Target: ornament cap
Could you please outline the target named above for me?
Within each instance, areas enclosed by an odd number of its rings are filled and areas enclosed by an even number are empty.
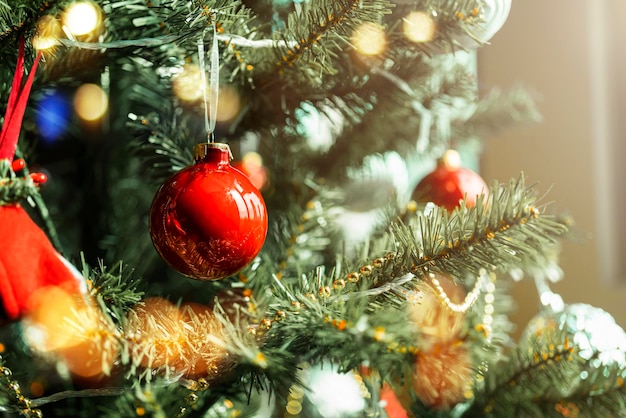
[[[194,158],[195,162],[199,162],[205,160],[208,156],[213,155],[217,156],[220,161],[228,163],[233,159],[232,153],[228,144],[222,143],[200,143],[195,145],[193,150]]]
[[[444,167],[449,170],[456,170],[462,167],[461,161],[461,157],[458,151],[452,149],[448,149],[439,160],[438,163],[439,166]]]

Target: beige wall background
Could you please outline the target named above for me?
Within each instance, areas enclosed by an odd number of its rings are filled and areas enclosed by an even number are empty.
[[[481,166],[482,174],[488,182],[495,179],[504,181],[524,171],[529,183],[537,183],[538,190],[547,192],[554,211],[571,215],[576,223],[574,237],[564,243],[560,263],[564,271],[564,279],[552,287],[568,303],[588,303],[610,312],[621,326],[626,328],[626,246],[622,243],[626,238],[626,171],[624,137],[626,133],[626,113],[623,102],[626,95],[626,26],[620,21],[626,14],[626,3],[622,0],[513,0],[511,12],[504,26],[478,54],[478,70],[481,92],[496,86],[504,88],[520,83],[537,92],[540,98],[539,106],[545,120],[541,124],[514,128],[486,141]],[[539,310],[539,300],[532,280],[524,280],[515,286],[514,294],[520,310],[514,319],[522,326]]]

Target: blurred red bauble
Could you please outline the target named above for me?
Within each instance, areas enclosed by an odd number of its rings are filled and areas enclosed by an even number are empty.
[[[249,152],[243,156],[242,160],[234,162],[233,166],[245,174],[249,178],[253,185],[260,190],[264,190],[267,186],[269,182],[269,177],[267,168],[263,166],[263,161],[261,156],[255,152]]]
[[[252,261],[262,248],[267,233],[268,223],[265,203],[259,191],[244,174],[230,165],[231,152],[227,144],[203,143],[194,148],[196,163],[176,173],[161,186],[152,203],[150,214],[150,232],[154,246],[163,259],[173,268],[185,276],[201,280],[217,280],[235,274]]]
[[[460,202],[464,199],[467,207],[473,207],[476,205],[477,197],[484,194],[486,196],[488,192],[488,187],[485,182],[479,174],[472,170],[461,166],[459,152],[452,150],[448,150],[438,162],[435,170],[425,176],[418,184],[412,194],[412,199],[420,203],[424,203],[431,202],[439,206],[445,207],[447,210],[451,211],[460,206]]]

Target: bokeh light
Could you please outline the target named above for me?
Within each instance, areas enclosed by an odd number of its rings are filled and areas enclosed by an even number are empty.
[[[187,64],[180,73],[173,78],[172,83],[172,88],[175,95],[184,102],[195,102],[199,100],[203,97],[202,92],[202,74],[198,65],[192,64]]]
[[[422,11],[413,11],[403,19],[403,32],[408,39],[417,43],[421,43],[430,41],[434,38],[437,27],[437,25],[432,16]]]
[[[102,375],[110,375],[120,347],[115,331],[110,323],[105,320],[101,312],[92,306],[87,305],[79,312],[80,317],[74,325],[76,338],[72,343],[58,349],[56,353],[61,358],[68,369],[75,375],[84,378],[98,377]]]
[[[180,73],[173,78],[172,83],[172,89],[174,93],[182,102],[195,105],[202,102],[204,98],[202,87],[202,73],[200,67],[195,64],[187,64]],[[241,107],[241,101],[238,92],[231,86],[226,85],[219,86],[218,105],[216,116],[216,121],[221,122],[227,122],[235,118],[239,112]],[[209,91],[212,86],[207,85],[207,102],[209,99]],[[205,80],[208,84],[208,74]]]
[[[44,141],[50,143],[54,142],[58,139],[65,133],[70,121],[72,109],[70,99],[60,91],[52,91],[51,93],[44,96],[38,101],[38,112],[36,116],[36,121],[40,134]]]
[[[233,166],[244,173],[255,187],[260,190],[264,189],[268,184],[268,171],[263,165],[263,160],[260,154],[253,152],[248,152],[243,156],[242,160],[234,163]]]
[[[31,330],[29,339],[30,345],[44,351],[51,351],[74,344],[78,334],[73,329],[68,327],[68,323],[78,319],[78,312],[82,309],[83,304],[80,296],[69,293],[60,287],[48,286],[35,291],[29,299],[29,305],[32,309],[28,319],[33,326]]]
[[[386,38],[384,30],[381,26],[371,22],[367,22],[357,27],[353,33],[351,39],[351,41],[355,48],[360,54],[367,55],[377,55],[382,53],[386,47]]]
[[[94,3],[90,1],[81,1],[72,4],[66,9],[62,17],[63,24],[71,34],[76,36],[85,35],[95,30],[101,24],[101,12],[98,6]]]
[[[59,44],[59,38],[62,34],[61,24],[60,23],[55,16],[49,15],[44,15],[37,22],[35,35],[32,39],[32,44],[35,49],[40,50],[47,50]]]
[[[98,85],[86,83],[80,86],[76,91],[74,98],[74,108],[77,115],[82,119],[86,121],[95,121],[103,117],[103,115],[108,111],[108,96]]]
[[[233,87],[225,85],[219,88],[219,99],[216,120],[222,122],[228,122],[235,118],[239,112],[240,108],[240,98],[238,92]]]
[[[119,344],[111,324],[106,321],[101,311],[90,305],[84,295],[74,292],[68,292],[61,287],[49,286],[36,290],[29,300],[29,304],[32,308],[26,321],[28,327],[25,333],[26,340],[32,349],[58,356],[73,375],[88,378],[110,373],[119,348]]]

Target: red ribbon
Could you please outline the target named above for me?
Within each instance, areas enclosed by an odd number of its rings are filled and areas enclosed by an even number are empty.
[[[23,88],[21,87],[24,70],[24,38],[22,38],[19,45],[18,58],[15,72],[9,97],[3,125],[0,134],[0,159],[7,159],[12,162],[16,150],[24,114],[38,64],[41,57],[41,51],[38,52]]]

